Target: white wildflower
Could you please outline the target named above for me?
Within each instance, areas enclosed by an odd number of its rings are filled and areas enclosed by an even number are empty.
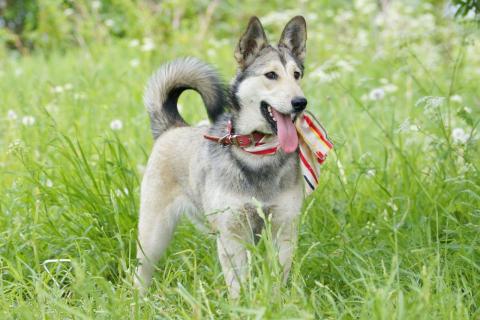
[[[338,60],[336,64],[339,68],[346,72],[351,72],[355,71],[355,69],[353,65],[349,62],[345,60]]]
[[[22,121],[23,125],[27,126],[31,126],[35,124],[35,118],[32,116],[24,116],[22,119]]]
[[[369,99],[372,100],[376,101],[381,100],[385,97],[385,90],[382,88],[378,88],[371,90],[369,94]]]
[[[137,47],[140,43],[141,42],[137,39],[132,39],[129,43],[129,47]]]
[[[101,5],[102,7],[101,1],[95,0],[96,1],[92,1],[91,4],[92,9],[97,10],[101,8]]]
[[[46,186],[50,188],[53,186],[53,182],[49,179],[47,179],[45,183]]]
[[[67,16],[71,16],[74,12],[75,11],[71,8],[68,8],[64,10],[64,15]]]
[[[366,173],[367,177],[369,177],[370,178],[375,176],[376,174],[376,170],[374,169],[369,169],[369,171],[368,169]]]
[[[71,83],[67,83],[63,86],[64,90],[68,91],[73,89],[73,85]]]
[[[312,71],[310,75],[310,76],[314,78],[318,78],[320,82],[327,83],[331,82],[339,78],[340,76],[340,74],[339,73],[334,71],[332,72],[328,72],[324,71],[322,67],[320,67]]]
[[[354,3],[355,9],[359,11],[363,14],[367,15],[372,13],[376,11],[377,7],[377,3],[375,1],[363,0],[355,0]]]
[[[61,93],[65,90],[64,89],[62,86],[58,85],[59,86],[54,86],[51,90],[52,93]]]
[[[472,113],[472,109],[470,107],[466,106],[462,109],[465,111],[465,112],[469,114]]]
[[[143,45],[141,46],[141,50],[145,52],[150,51],[152,51],[155,47],[155,45],[152,39],[147,37],[146,36],[143,40]]]
[[[112,121],[111,120],[110,127],[111,129],[117,131],[122,129],[123,127],[123,123],[120,119],[116,119]]]
[[[444,97],[438,96],[427,96],[420,98],[415,104],[416,108],[417,107],[421,105],[424,105],[425,109],[434,109],[440,106],[444,103],[445,99]]]
[[[212,57],[216,55],[216,51],[212,49],[208,49],[207,51],[207,55],[210,57]]]
[[[131,67],[135,68],[139,66],[140,62],[140,60],[138,59],[132,59],[129,63]]]
[[[427,96],[420,98],[415,104],[416,107],[421,106],[423,105],[424,109],[424,114],[429,115],[430,115],[434,114],[436,109],[437,109],[444,103],[445,99],[445,97],[437,96]]]
[[[412,124],[412,126],[411,124],[409,128],[410,130],[410,131],[414,132],[418,132],[420,129],[420,127],[416,124]]]
[[[455,143],[459,143],[463,144],[467,142],[469,138],[469,135],[465,132],[463,128],[454,128],[452,131],[452,138],[454,142]]]
[[[398,132],[418,132],[420,129],[418,125],[413,123],[411,123],[410,119],[407,117],[400,125],[397,131]]]
[[[461,96],[456,94],[457,95],[452,95],[450,98],[450,100],[451,102],[462,103],[463,99]]]
[[[12,121],[17,119],[18,118],[17,113],[13,110],[9,110],[7,113],[7,117],[9,120],[13,120]]]
[[[105,25],[110,28],[111,28],[115,25],[115,21],[112,19],[109,19],[105,20]]]

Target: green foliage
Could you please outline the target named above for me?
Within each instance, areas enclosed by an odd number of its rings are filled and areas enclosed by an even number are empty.
[[[477,0],[453,0],[453,3],[457,5],[458,7],[456,14],[457,15],[465,16],[466,15],[470,12],[472,11],[476,14],[480,14],[480,2]]]
[[[309,319],[337,318],[348,319],[476,319],[480,317],[480,237],[479,110],[480,42],[477,28],[443,17],[443,8],[429,3],[395,2],[381,10],[375,1],[354,1],[271,2],[246,1],[242,5],[229,1],[210,2],[109,0],[100,2],[43,0],[36,2],[37,20],[18,34],[4,27],[0,32],[0,146],[0,246],[0,317],[7,319],[57,318],[106,319],[118,318]],[[258,246],[249,248],[251,260],[250,275],[239,302],[229,301],[216,253],[214,237],[197,231],[187,220],[181,222],[168,253],[159,264],[152,288],[145,298],[138,297],[130,285],[134,264],[139,185],[152,143],[147,115],[142,105],[142,92],[149,75],[162,63],[179,56],[194,55],[216,65],[227,80],[235,74],[233,48],[251,13],[260,16],[273,42],[278,38],[285,22],[294,14],[306,15],[309,35],[306,74],[302,84],[311,109],[319,117],[335,141],[335,149],[326,162],[318,190],[304,202],[298,247],[289,284],[283,285],[268,225]],[[193,125],[206,117],[199,96],[189,92],[180,98],[184,117]]]

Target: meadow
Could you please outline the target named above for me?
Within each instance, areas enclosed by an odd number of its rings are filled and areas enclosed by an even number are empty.
[[[157,2],[144,0],[80,1],[39,0],[34,10],[38,19],[23,30],[21,37],[0,25],[0,319],[480,319],[480,116],[480,41],[478,23],[471,18],[452,17],[440,1],[394,1],[384,9],[372,0],[340,1],[243,1],[241,5],[231,1],[173,1]],[[305,200],[293,268],[288,283],[283,285],[268,225],[258,246],[249,248],[250,274],[239,301],[230,301],[216,254],[215,235],[199,232],[187,219],[182,220],[167,254],[160,261],[150,292],[142,298],[132,288],[132,274],[135,267],[136,233],[139,196],[139,185],[153,141],[142,99],[144,86],[151,73],[162,63],[180,56],[196,56],[216,66],[227,82],[236,74],[233,50],[251,15],[259,15],[272,42],[277,41],[284,24],[297,13],[305,15],[308,25],[306,72],[302,84],[311,110],[322,121],[335,145],[324,166],[318,189]],[[207,117],[200,98],[190,91],[180,99],[182,115],[193,125]]]

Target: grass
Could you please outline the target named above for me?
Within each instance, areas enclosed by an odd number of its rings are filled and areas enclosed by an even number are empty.
[[[305,200],[297,252],[288,286],[280,285],[280,272],[267,229],[259,245],[250,249],[251,275],[239,302],[229,301],[215,250],[215,237],[196,231],[186,219],[180,223],[169,251],[159,264],[152,289],[143,299],[132,291],[139,188],[142,172],[152,145],[147,115],[142,105],[142,92],[149,75],[163,62],[181,55],[195,55],[217,66],[227,80],[235,74],[233,48],[248,16],[254,12],[266,21],[270,37],[278,38],[283,24],[299,10],[273,16],[274,4],[246,4],[240,10],[221,3],[201,38],[196,33],[207,15],[185,21],[169,33],[148,34],[156,48],[142,52],[141,24],[133,17],[143,18],[148,31],[154,20],[128,1],[118,1],[129,9],[136,24],[124,38],[111,36],[104,24],[80,46],[44,47],[20,55],[4,48],[0,50],[0,150],[0,317],[16,319],[217,318],[250,319],[316,319],[320,318],[363,319],[480,319],[480,243],[479,108],[478,83],[480,67],[478,28],[442,17],[441,8],[428,4],[394,4],[384,22],[376,7],[321,3],[304,3],[309,25],[307,64],[303,86],[312,111],[318,115],[334,140],[336,150],[327,159],[318,190]],[[206,117],[200,99],[190,92],[181,98],[182,114],[193,124]],[[122,120],[122,128],[113,131],[111,121]],[[140,39],[140,46],[132,45],[132,39]],[[99,23],[105,17],[92,16]]]

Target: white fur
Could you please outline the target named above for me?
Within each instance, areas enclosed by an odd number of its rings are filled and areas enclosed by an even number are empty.
[[[237,95],[243,111],[239,114],[237,130],[241,133],[249,133],[255,130],[266,133],[271,133],[270,125],[266,122],[260,111],[259,105],[261,101],[265,101],[274,108],[281,113],[288,114],[292,113],[292,107],[291,102],[294,97],[304,97],[304,94],[299,84],[299,80],[294,79],[294,71],[300,71],[293,59],[288,59],[285,68],[279,60],[274,60],[270,63],[258,71],[258,75],[249,77],[240,83]],[[264,74],[273,71],[280,77],[276,80],[271,80],[265,77]]]
[[[220,262],[231,297],[238,297],[247,269],[247,253],[244,243],[252,240],[252,232],[239,222],[243,219],[242,210],[258,204],[270,210],[272,228],[279,251],[279,259],[284,269],[284,280],[290,269],[297,233],[297,226],[303,195],[298,162],[291,162],[278,168],[277,172],[265,180],[279,189],[269,189],[260,195],[251,190],[237,186],[225,188],[225,179],[235,179],[241,172],[236,163],[221,163],[224,172],[233,172],[222,176],[217,171],[219,165],[210,155],[203,136],[207,127],[182,127],[172,128],[168,118],[154,118],[162,112],[161,105],[170,84],[190,82],[189,70],[182,68],[179,76],[175,64],[168,65],[155,75],[147,90],[145,103],[154,117],[153,136],[158,136],[148,162],[141,188],[138,254],[139,263],[135,278],[135,284],[143,293],[151,281],[155,264],[167,248],[180,215],[186,214],[195,218],[204,214],[212,230],[218,233],[217,246]],[[271,128],[260,110],[260,101],[265,101],[279,112],[286,114],[292,113],[292,98],[304,96],[294,72],[300,72],[299,67],[292,58],[288,58],[284,67],[279,57],[267,62],[239,84],[237,95],[241,107],[236,119],[236,133],[247,134],[257,131],[271,134]],[[255,54],[241,50],[259,50],[265,46],[266,38],[258,18],[253,18],[236,51],[237,61],[245,66]],[[288,23],[282,36],[282,40],[292,52],[296,52],[298,59],[303,59],[306,39],[305,22],[302,17],[295,17]],[[199,87],[206,87],[207,94],[202,95],[207,105],[214,105],[213,100],[219,100],[213,93],[214,86],[207,86],[209,80],[203,76],[212,72],[193,61],[187,61],[186,66],[197,68],[193,73],[193,80]],[[275,164],[278,156],[259,156],[250,154],[232,145],[233,154],[250,168],[257,169]],[[272,71],[279,75],[278,79],[270,80],[263,75]],[[257,46],[250,46],[249,36],[257,40]],[[179,78],[167,81],[167,75]],[[282,179],[289,181],[281,184]]]

